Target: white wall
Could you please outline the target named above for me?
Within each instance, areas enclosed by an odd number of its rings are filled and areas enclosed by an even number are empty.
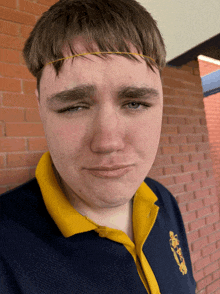
[[[167,62],[203,42],[220,33],[220,0],[136,0],[148,10],[156,21],[164,39],[167,51]]]

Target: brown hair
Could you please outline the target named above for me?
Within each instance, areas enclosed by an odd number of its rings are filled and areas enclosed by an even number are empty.
[[[81,36],[86,40],[87,44],[86,48],[87,52],[95,52],[94,48],[91,43],[96,44],[101,52],[111,51],[126,52],[130,52],[128,44],[129,42],[136,48],[138,53],[149,56],[155,60],[156,64],[148,58],[144,58],[148,66],[154,71],[152,65],[156,65],[160,72],[166,66],[166,52],[164,43],[156,22],[152,17],[149,12],[135,0],[60,0],[52,6],[40,17],[25,43],[23,51],[23,56],[29,70],[37,79],[37,89],[40,94],[40,81],[44,65],[48,62],[63,58],[64,56],[62,52],[64,46],[68,46],[72,55],[78,54],[71,43],[76,37]],[[64,60],[51,63],[54,67],[57,77],[63,64]],[[126,58],[138,61],[135,55],[121,54]],[[108,54],[101,54],[97,57],[108,58]],[[86,56],[81,57],[86,59]]]

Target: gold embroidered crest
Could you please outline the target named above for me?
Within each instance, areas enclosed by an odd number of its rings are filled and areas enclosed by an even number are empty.
[[[180,272],[184,275],[187,274],[187,269],[183,255],[180,246],[179,247],[180,241],[179,242],[177,234],[175,235],[174,236],[174,232],[171,231],[169,232],[170,238],[170,243],[171,249],[173,253],[175,259],[179,267]]]

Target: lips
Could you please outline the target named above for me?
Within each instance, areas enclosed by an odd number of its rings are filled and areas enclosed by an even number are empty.
[[[88,172],[92,174],[93,176],[101,178],[118,178],[123,176],[128,173],[131,169],[133,167],[129,166],[116,166],[106,167],[101,166],[103,167],[98,167],[90,169],[88,169]]]
[[[91,170],[96,170],[107,171],[121,169],[128,167],[130,165],[116,165],[114,166],[104,166],[91,168]]]

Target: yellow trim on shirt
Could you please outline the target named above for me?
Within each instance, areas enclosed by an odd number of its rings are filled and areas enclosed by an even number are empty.
[[[35,175],[39,184],[46,207],[49,213],[62,233],[65,237],[69,237],[75,234],[92,230],[96,229],[97,227],[86,219],[85,217],[75,210],[66,197],[62,191],[56,179],[52,166],[52,162],[51,157],[49,152],[44,153],[39,162],[36,169]]]
[[[75,234],[94,230],[98,233],[100,237],[105,237],[119,243],[123,244],[132,256],[136,264],[139,275],[148,293],[155,294],[160,294],[159,287],[153,272],[142,250],[144,244],[156,220],[159,208],[158,206],[154,204],[158,199],[151,189],[143,181],[135,194],[133,204],[133,226],[135,245],[131,240],[123,231],[103,226],[100,226],[87,217],[83,216],[77,211],[76,211],[62,191],[57,181],[53,170],[51,157],[49,152],[46,152],[41,158],[37,166],[35,174],[42,193],[44,202],[49,213],[57,225],[64,237],[69,237]]]

